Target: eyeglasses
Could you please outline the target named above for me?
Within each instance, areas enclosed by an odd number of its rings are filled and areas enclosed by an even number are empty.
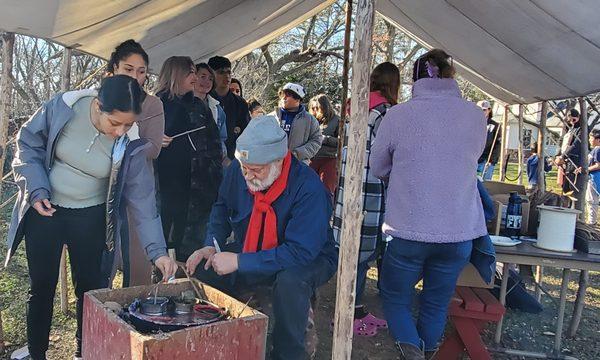
[[[264,173],[265,170],[268,169],[268,166],[263,166],[256,168],[250,168],[244,165],[241,166],[243,175],[246,176],[251,174],[255,176]]]
[[[224,75],[231,75],[232,73],[233,72],[229,69],[220,69],[215,71],[217,74]]]

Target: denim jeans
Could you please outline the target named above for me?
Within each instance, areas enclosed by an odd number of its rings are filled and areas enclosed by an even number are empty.
[[[492,180],[495,167],[495,164],[489,164],[486,170],[485,167],[486,163],[487,162],[483,162],[478,164],[477,171],[478,174],[482,174],[483,180],[488,181]],[[484,174],[483,172],[485,168],[485,172]]]
[[[426,351],[435,350],[444,331],[448,306],[455,289],[457,278],[469,259],[472,248],[472,240],[456,243],[427,243],[394,238],[388,245],[383,261],[380,291],[385,315],[391,334],[396,342],[411,344],[421,348],[421,340]],[[415,286],[420,279],[423,279],[423,290],[420,295],[419,304],[419,313],[416,325],[413,319],[411,310],[412,302],[415,292]]]
[[[273,350],[271,354],[271,360],[302,360],[306,358],[304,343],[310,305],[310,300],[317,288],[324,284],[332,277],[336,270],[336,266],[323,257],[318,257],[311,264],[284,269],[271,276],[258,275],[254,276],[243,275],[238,273],[224,276],[217,275],[212,268],[204,271],[204,262],[198,265],[194,276],[200,280],[234,297],[245,291],[253,289],[257,285],[268,285],[272,287],[272,300],[274,319],[268,319],[275,322],[272,334]]]

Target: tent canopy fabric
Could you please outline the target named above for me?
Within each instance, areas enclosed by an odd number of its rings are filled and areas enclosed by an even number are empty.
[[[451,54],[462,76],[490,95],[507,103],[531,103],[535,101],[581,96],[600,90],[600,27],[595,26],[600,0],[579,0],[567,2],[547,0],[377,0],[377,12],[427,47],[441,47]],[[43,38],[107,59],[117,43],[130,38],[140,41],[150,55],[152,71],[157,71],[165,59],[172,55],[188,55],[195,61],[205,60],[214,55],[223,55],[236,59],[272,40],[333,3],[333,0],[125,0],[102,2],[92,0],[0,0],[0,29]]]
[[[332,4],[334,0],[139,0],[100,1],[91,0],[0,0],[0,29],[43,38],[105,59],[109,57],[115,46],[127,39],[133,38],[141,43],[150,56],[150,69],[157,73],[165,59],[174,55],[190,56],[195,62],[204,61],[215,55],[221,55],[236,59],[276,38]]]
[[[487,93],[507,103],[529,103],[544,100],[581,96],[600,91],[600,27],[596,26],[600,0],[559,1],[545,0],[377,0],[376,7],[382,16],[428,48],[437,47],[447,50],[458,64],[461,75]]]

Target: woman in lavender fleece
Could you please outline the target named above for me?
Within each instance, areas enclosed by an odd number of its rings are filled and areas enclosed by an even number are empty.
[[[472,248],[472,240],[487,234],[482,206],[477,187],[476,169],[478,158],[485,145],[486,123],[480,108],[462,98],[457,82],[453,78],[455,72],[450,56],[440,49],[434,49],[420,57],[413,66],[413,99],[388,110],[372,148],[370,168],[374,175],[388,182],[385,218],[383,228],[384,233],[393,237],[384,256],[380,289],[386,320],[402,356],[407,359],[423,359],[434,355],[444,330],[448,305],[455,288],[458,276],[469,260]],[[411,308],[415,284],[423,278],[423,290],[420,296],[419,316],[416,325],[411,314]]]

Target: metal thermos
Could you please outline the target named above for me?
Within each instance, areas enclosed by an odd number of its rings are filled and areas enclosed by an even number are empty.
[[[522,203],[523,201],[517,192],[511,192],[510,195],[507,207],[505,222],[505,235],[509,237],[519,237],[522,225]]]

